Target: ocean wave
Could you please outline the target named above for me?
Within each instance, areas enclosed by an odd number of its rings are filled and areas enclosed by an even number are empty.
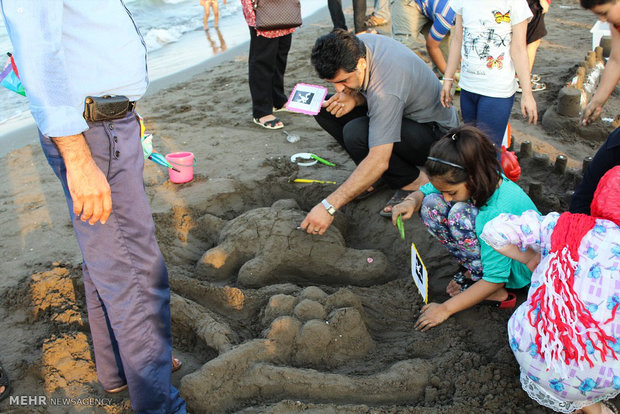
[[[175,42],[179,40],[184,32],[178,27],[168,29],[152,29],[147,32],[143,37],[147,47],[148,51],[156,50],[162,47],[167,44]]]

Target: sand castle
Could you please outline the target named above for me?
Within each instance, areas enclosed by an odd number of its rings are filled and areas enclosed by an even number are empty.
[[[601,77],[605,64],[603,47],[599,46],[593,51],[588,52],[583,61],[579,63],[574,74],[563,88],[558,92],[556,105],[552,105],[546,110],[542,119],[542,126],[550,133],[576,133],[580,136],[597,141],[603,141],[615,127],[620,126],[620,115],[610,122],[598,120],[586,128],[578,123],[581,112],[587,105],[590,99],[595,92]]]

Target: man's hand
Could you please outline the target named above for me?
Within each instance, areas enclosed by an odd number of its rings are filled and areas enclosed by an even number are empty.
[[[88,146],[83,135],[78,135],[55,138],[53,140],[65,162],[67,173],[67,182],[73,203],[73,213],[83,221],[88,221],[90,225],[94,225],[98,220],[104,225],[112,211],[112,203],[110,186],[105,176],[93,160]]]
[[[339,91],[321,105],[326,108],[327,112],[333,115],[337,118],[339,118],[347,114],[353,110],[357,104],[357,102],[354,96],[340,92]]]
[[[308,214],[302,222],[300,226],[302,230],[306,230],[308,234],[323,235],[329,227],[335,218],[331,215],[330,215],[322,204],[317,204]]]
[[[416,322],[414,328],[417,330],[426,331],[442,323],[450,317],[450,314],[444,305],[445,304],[429,303],[422,308],[420,316]]]

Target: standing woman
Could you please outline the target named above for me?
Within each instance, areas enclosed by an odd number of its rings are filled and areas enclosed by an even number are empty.
[[[253,122],[267,129],[279,129],[285,125],[273,113],[282,110],[288,99],[284,92],[284,84],[283,80],[293,33],[296,28],[264,31],[255,29],[255,13],[253,7],[252,0],[241,0],[243,12],[250,31],[249,74],[249,83],[252,100]]]
[[[529,62],[526,47],[526,34],[528,21],[532,16],[526,0],[451,0],[450,6],[456,14],[456,18],[451,39],[448,61],[441,93],[441,101],[444,106],[450,106],[452,102],[451,89],[457,67],[462,58],[459,84],[461,88],[460,101],[463,120],[483,130],[499,150],[509,120],[517,89],[515,69],[522,87],[521,108],[523,116],[536,124],[537,118],[536,102],[533,97],[530,80]]]
[[[591,11],[598,16],[601,21],[609,23],[612,41],[612,47],[610,56],[607,62],[597,89],[586,107],[582,112],[581,121],[584,125],[588,124],[595,120],[599,117],[606,102],[620,80],[620,3],[615,0],[580,0],[581,6]]]

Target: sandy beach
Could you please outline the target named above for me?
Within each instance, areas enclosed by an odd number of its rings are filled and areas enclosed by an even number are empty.
[[[412,329],[423,303],[410,276],[410,245],[414,241],[430,273],[430,300],[445,301],[445,287],[458,265],[416,218],[405,223],[406,241],[401,240],[391,222],[377,214],[392,193],[387,190],[361,202],[353,202],[338,212],[335,224],[322,239],[294,230],[306,212],[335,188],[332,184],[292,184],[293,177],[343,182],[355,167],[345,152],[308,115],[279,113],[287,131],[301,136],[298,143],[288,143],[283,132],[262,129],[252,123],[247,73],[247,44],[243,44],[154,84],[138,106],[158,152],[192,151],[195,155],[194,180],[185,184],[171,184],[166,170],[148,161],[143,175],[170,277],[174,353],[184,364],[172,377],[192,413],[425,413],[469,414],[474,413],[552,413],[527,397],[519,382],[518,367],[507,340],[506,324],[511,312],[479,306],[460,313],[425,334]],[[127,392],[108,396],[97,382],[81,278],[81,256],[72,230],[63,193],[31,132],[23,129],[6,137],[0,170],[0,221],[3,267],[0,291],[0,361],[12,379],[12,396],[45,396],[45,405],[0,402],[0,412],[20,413],[131,412]],[[594,154],[613,126],[600,120],[586,131],[570,119],[529,125],[521,117],[517,96],[511,121],[514,149],[520,156],[521,143],[530,141],[535,154],[521,157],[522,175],[518,183],[527,193],[532,183],[542,183],[544,195],[534,200],[542,213],[567,210],[570,193],[580,180],[583,159]],[[555,106],[558,92],[571,78],[591,47],[590,29],[597,19],[572,0],[554,0],[546,20],[549,33],[542,41],[534,69],[547,85],[547,90],[535,93],[540,119]],[[311,16],[294,35],[284,84],[288,93],[299,82],[328,86],[315,75],[308,58],[315,39],[333,28],[326,8]],[[300,167],[289,162],[291,154],[308,151],[337,164]],[[604,109],[603,118],[613,118],[620,113],[618,87]],[[558,154],[568,156],[568,171],[558,173],[553,165]],[[428,61],[423,43],[415,51]],[[352,9],[347,1],[346,18],[352,23]],[[518,293],[521,302],[527,290]]]

